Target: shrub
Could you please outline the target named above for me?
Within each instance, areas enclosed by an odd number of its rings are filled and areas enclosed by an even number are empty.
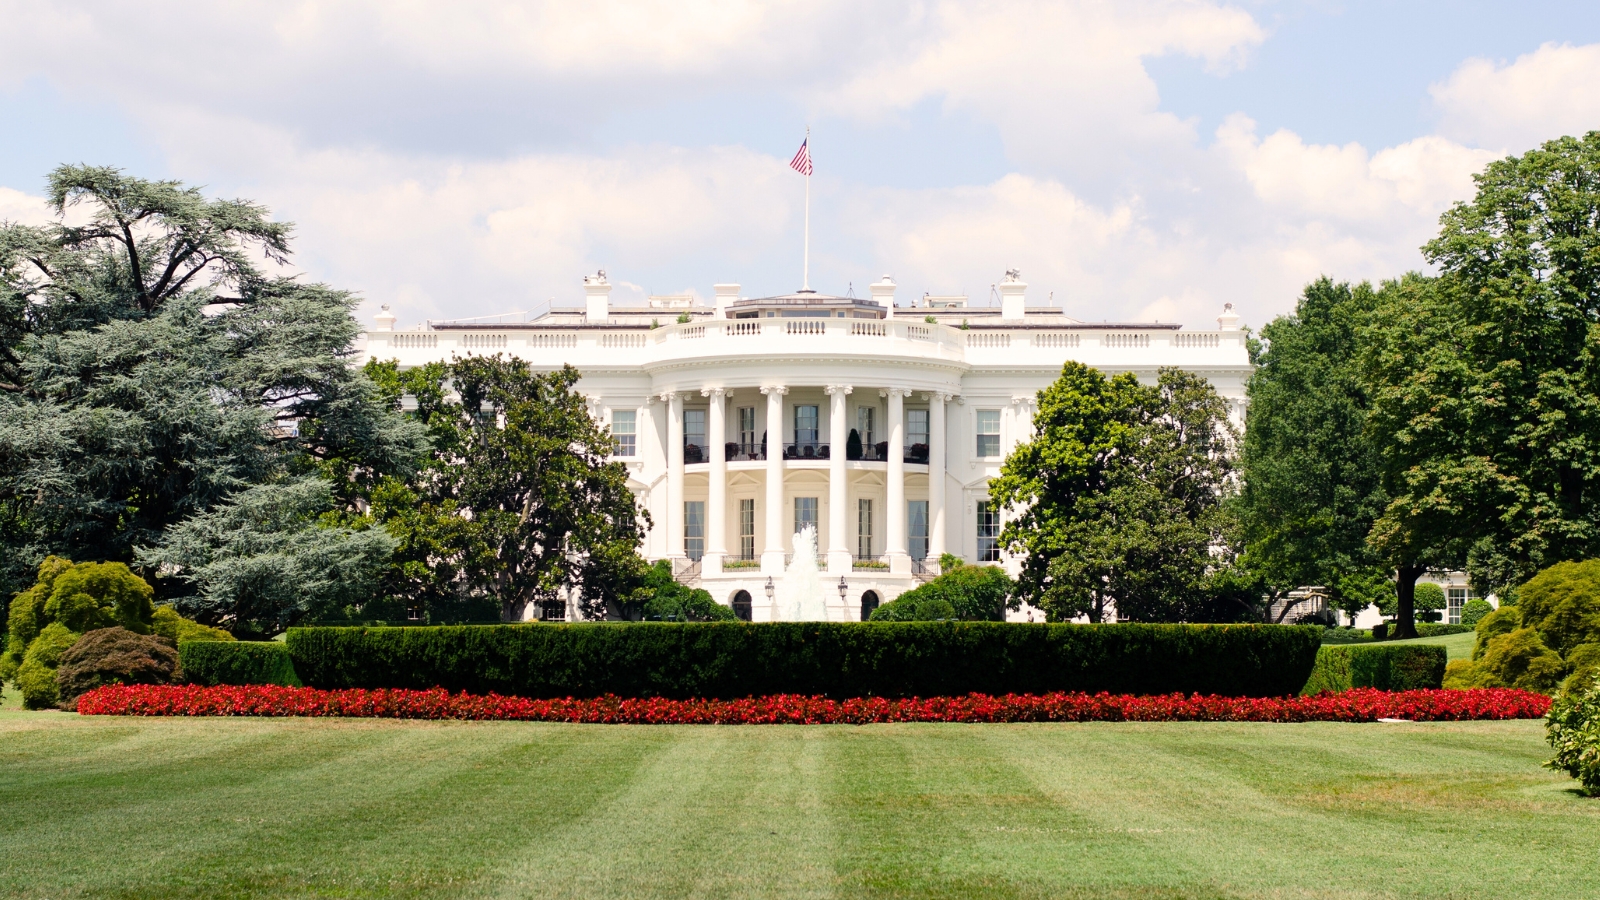
[[[164,605],[155,609],[152,617],[151,632],[165,638],[175,647],[183,642],[192,641],[235,641],[234,635],[221,629],[203,625],[182,616],[172,607]]]
[[[206,685],[264,685],[301,686],[288,648],[281,642],[245,642],[191,641],[178,645],[184,680],[191,684]]]
[[[1356,688],[1371,688],[1397,691],[1440,688],[1445,673],[1447,653],[1444,647],[1430,645],[1403,644],[1399,645],[1364,645],[1324,646],[1319,649],[1313,671],[1302,689],[1303,694],[1312,695],[1326,691],[1340,692]]]
[[[1496,634],[1483,646],[1481,655],[1470,663],[1460,661],[1450,669],[1447,686],[1456,688],[1511,687],[1548,694],[1553,692],[1567,674],[1567,666],[1559,654],[1544,645],[1534,628],[1519,628],[1512,631]],[[1484,636],[1480,631],[1479,640],[1481,644]]]
[[[644,570],[638,586],[631,593],[626,606],[644,619],[659,621],[703,621],[736,620],[737,616],[730,607],[716,603],[706,590],[684,586],[673,577],[670,560],[660,560]]]
[[[1323,630],[1321,637],[1321,643],[1325,645],[1333,644],[1338,645],[1358,643],[1368,643],[1374,640],[1369,630],[1350,627],[1328,627]]]
[[[432,688],[523,696],[729,697],[789,693],[853,696],[949,696],[974,692],[997,693],[1072,690],[1135,693],[1197,692],[1244,696],[1270,696],[1297,693],[1311,671],[1318,644],[1318,628],[1263,625],[1080,625],[943,622],[889,623],[771,623],[615,623],[397,628],[291,628],[287,644],[301,678],[319,688]]]
[[[1545,646],[1564,656],[1573,648],[1583,644],[1600,642],[1600,559],[1581,562],[1564,562],[1546,568],[1520,587],[1518,591],[1522,626],[1534,628]]]
[[[1485,616],[1494,611],[1494,607],[1487,601],[1482,599],[1471,599],[1463,606],[1459,622],[1464,626],[1475,627]]]
[[[1562,686],[1562,691],[1568,693],[1576,689],[1586,688],[1600,678],[1600,642],[1580,645],[1567,654],[1566,661],[1572,672]]]
[[[1419,637],[1434,637],[1474,632],[1475,628],[1471,626],[1456,624],[1456,625],[1433,622],[1434,623],[1418,623],[1416,629]]]
[[[79,638],[79,634],[54,621],[45,627],[31,643],[15,676],[15,681],[22,695],[24,706],[30,709],[44,709],[56,706],[60,697],[54,676],[62,656]]]
[[[1472,656],[1473,661],[1481,659],[1486,651],[1489,641],[1498,636],[1510,633],[1521,626],[1521,613],[1516,606],[1503,606],[1481,619],[1475,629],[1477,635]]]
[[[1420,582],[1415,585],[1414,592],[1414,608],[1420,620],[1427,622],[1438,622],[1440,618],[1440,611],[1445,609],[1447,605],[1446,595],[1442,587],[1435,583],[1429,582]]]
[[[863,455],[863,443],[860,435],[857,429],[851,428],[848,434],[846,442],[846,460],[860,460]]]
[[[55,675],[59,705],[69,709],[74,707],[79,695],[106,684],[158,684],[170,682],[178,662],[178,655],[173,645],[160,636],[138,634],[118,626],[88,631],[62,654]]]
[[[1600,795],[1600,681],[1592,681],[1576,690],[1564,694],[1553,703],[1547,718],[1547,739],[1554,751],[1554,756],[1545,763],[1546,767],[1565,772],[1579,781],[1584,793],[1590,796]]]
[[[1006,609],[1021,606],[1013,596],[1014,582],[1001,567],[968,565],[953,557],[941,560],[942,574],[874,610],[870,620],[884,622],[924,621],[943,619],[956,619],[964,621],[1004,621]]]

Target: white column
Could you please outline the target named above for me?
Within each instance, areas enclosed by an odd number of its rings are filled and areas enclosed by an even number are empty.
[[[674,558],[684,557],[684,462],[683,403],[681,395],[675,392],[666,392],[659,396],[667,408],[668,423],[667,434],[667,455],[668,467],[666,512],[667,520],[667,556]]]
[[[929,521],[929,556],[935,563],[946,550],[945,484],[946,480],[946,404],[951,395],[944,393],[930,393],[929,398],[929,460],[928,483]]]
[[[720,574],[723,557],[727,552],[726,529],[726,493],[727,479],[725,409],[725,390],[721,388],[708,388],[701,391],[702,396],[709,398],[708,421],[709,483],[708,487],[706,525],[706,552],[702,568],[702,574]]]
[[[845,447],[847,440],[847,398],[853,388],[848,385],[828,385],[825,390],[831,399],[830,409],[829,530],[827,541],[829,575],[848,575],[852,569],[852,555],[848,535],[848,488]]]
[[[910,559],[908,549],[904,451],[904,414],[903,401],[910,391],[891,387],[883,392],[888,398],[888,430],[886,552],[891,574],[910,574]]]
[[[766,530],[761,562],[761,573],[771,576],[781,575],[784,569],[785,541],[788,531],[784,518],[784,474],[782,449],[784,436],[783,399],[788,389],[783,386],[767,386],[760,389],[766,397],[766,517]]]

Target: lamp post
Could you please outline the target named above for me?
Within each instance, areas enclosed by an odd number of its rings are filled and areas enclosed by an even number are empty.
[[[842,575],[838,587],[839,595],[842,603],[844,602],[849,589],[845,577]]]
[[[769,606],[769,621],[778,621],[778,611],[774,600],[775,594],[775,585],[772,577],[770,575],[765,583],[764,590]]]

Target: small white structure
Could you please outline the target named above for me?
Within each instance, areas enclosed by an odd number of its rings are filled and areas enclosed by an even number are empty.
[[[365,358],[396,359],[406,367],[473,354],[506,353],[548,370],[570,363],[583,374],[579,388],[617,439],[633,489],[654,520],[642,551],[650,559],[670,558],[681,576],[757,622],[772,618],[797,531],[814,527],[828,619],[854,620],[932,575],[946,551],[971,562],[1004,561],[995,542],[1002,522],[986,488],[1012,447],[1029,437],[1036,393],[1055,380],[1067,359],[1153,382],[1160,366],[1177,366],[1206,377],[1228,401],[1241,427],[1250,362],[1237,315],[1226,309],[1215,331],[1188,331],[1175,324],[1083,322],[1052,308],[1029,307],[1021,274],[1012,269],[998,285],[1000,307],[970,307],[964,298],[926,296],[908,306],[894,307],[895,282],[887,275],[870,286],[871,300],[809,292],[741,299],[737,283],[717,284],[713,309],[663,296],[642,307],[612,307],[604,272],[583,279],[584,307],[552,310],[528,323],[439,322],[399,331],[386,313],[366,336]]]

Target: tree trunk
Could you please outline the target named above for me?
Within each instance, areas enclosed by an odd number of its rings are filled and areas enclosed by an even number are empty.
[[[1396,584],[1397,592],[1397,612],[1394,629],[1390,636],[1395,639],[1414,638],[1418,636],[1415,625],[1414,591],[1417,579],[1426,572],[1426,567],[1414,565],[1402,565],[1397,568]]]

